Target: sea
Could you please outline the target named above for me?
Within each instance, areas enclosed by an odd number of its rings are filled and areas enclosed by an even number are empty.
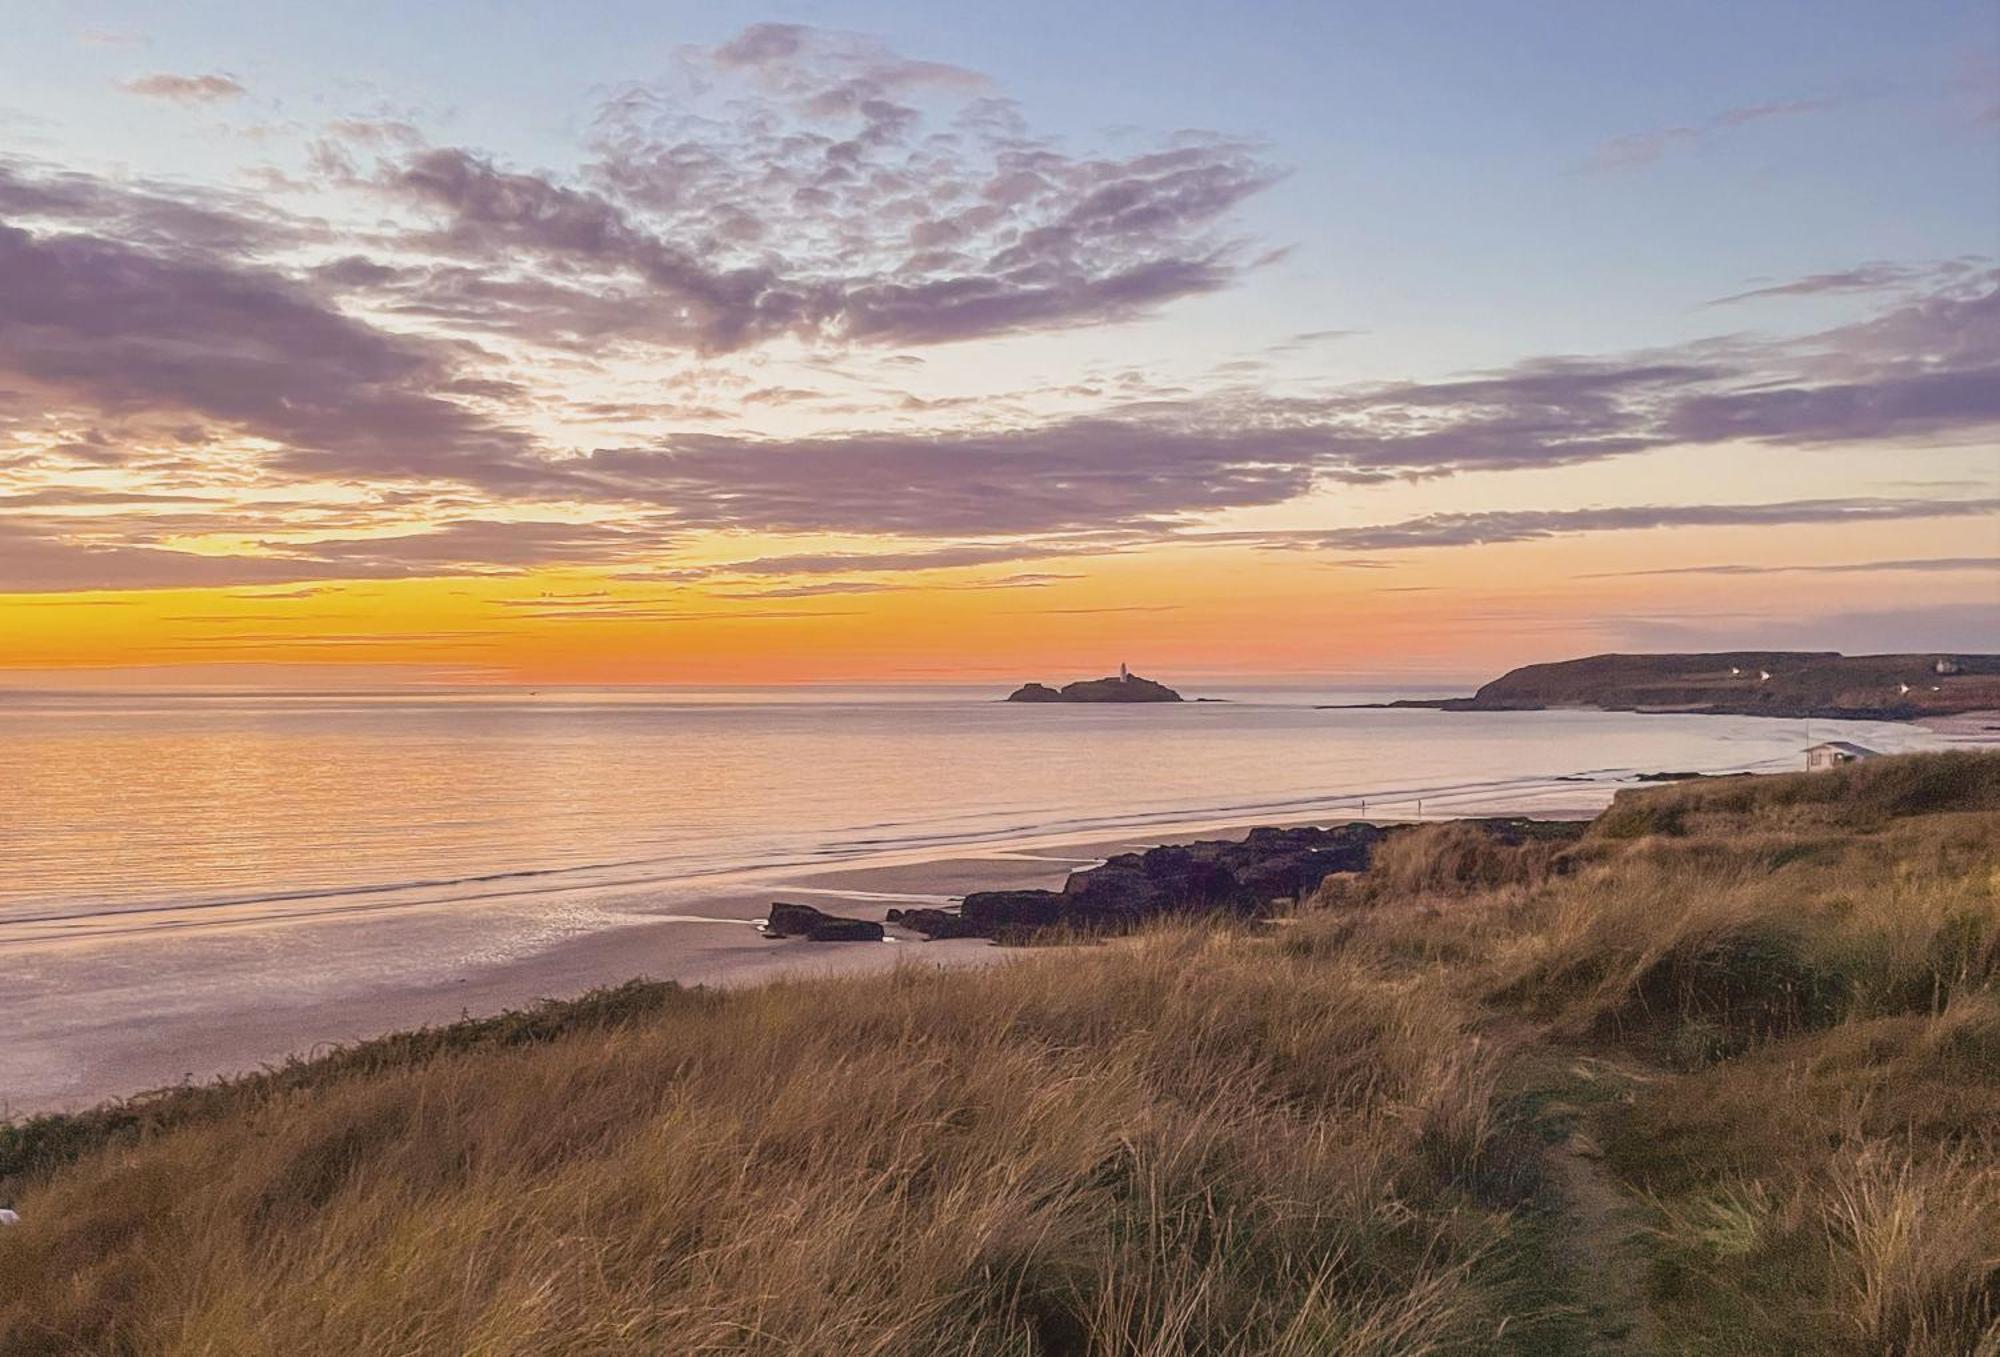
[[[1799,767],[1806,744],[1835,736],[1887,751],[1933,746],[1937,738],[1905,724],[1594,712],[1463,713],[1355,708],[1394,695],[1378,689],[1222,688],[1213,701],[1118,706],[1008,705],[987,689],[889,687],[128,696],[0,693],[0,944],[200,927],[208,914],[235,926],[339,912],[351,905],[480,908],[483,902],[681,884],[755,868],[836,866],[926,852],[959,853],[1067,837],[1179,832],[1211,825],[1358,815],[1435,818],[1476,812],[1592,809],[1645,772],[1768,772]]]
[[[551,993],[628,968],[696,975],[695,954],[759,945],[743,926],[756,907],[705,904],[844,869],[965,861],[1056,853],[1063,842],[1143,840],[1228,826],[1482,813],[1589,814],[1646,772],[1766,772],[1800,768],[1807,743],[1839,737],[1886,752],[1935,747],[1942,739],[1915,725],[1577,711],[1462,713],[1355,706],[1415,692],[1377,688],[1241,684],[1198,689],[1213,701],[1117,706],[1007,704],[993,688],[503,689],[343,693],[0,693],[0,1114],[273,1059],[320,1038],[347,1038],[437,1010],[386,999],[428,994],[447,979],[473,996]],[[899,890],[851,892],[859,905],[947,899],[949,889],[905,882]],[[589,941],[597,948],[562,969],[535,971],[536,954]],[[480,989],[481,976],[504,967],[527,977],[513,990]],[[602,942],[646,924],[644,955]]]

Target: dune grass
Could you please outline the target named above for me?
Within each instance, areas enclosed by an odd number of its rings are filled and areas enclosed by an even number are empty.
[[[1547,859],[1530,844],[1510,870],[1504,850],[1470,849],[1448,826],[1417,831],[1397,845],[1403,856],[1422,861],[1428,837],[1438,856],[1421,888],[1389,877],[1332,883],[1292,946],[1337,938],[1342,955],[1452,977],[1452,988],[1543,1023],[1546,1041],[1621,1065],[1633,1076],[1627,1096],[1595,1119],[1612,1171],[1652,1215],[1652,1308],[1679,1351],[1708,1354],[1897,1354],[1901,1357],[2000,1357],[2000,754],[1953,753],[1878,760],[1827,773],[1718,780],[1622,794],[1582,840]]]
[[[2000,754],[1887,759],[1821,775],[1701,782],[1626,794],[1578,841],[1501,845],[1451,824],[1394,837],[1367,876],[1332,879],[1309,906],[1275,926],[1179,924],[1105,946],[1039,950],[976,972],[925,969],[718,994],[641,983],[533,1011],[387,1039],[243,1080],[0,1129],[0,1193],[24,1218],[0,1236],[0,1352],[27,1354],[445,1353],[1344,1354],[1636,1351],[1582,1322],[1590,1306],[1641,1310],[1664,1352],[2000,1357]],[[1642,1219],[1643,1288],[1596,1298],[1570,1181],[1600,1174]],[[1583,1092],[1561,1072],[1572,1064],[1611,1073]]]
[[[437,1041],[413,1058],[368,1058],[187,1096],[197,1104],[139,1127],[99,1128],[104,1144],[27,1176],[22,1225],[0,1241],[0,1347],[11,1353],[124,1352],[1300,1352],[1392,1353],[1461,1350],[1499,1325],[1504,1207],[1473,1194],[1489,1138],[1491,1076],[1448,994],[1384,981],[1355,967],[1283,960],[1241,933],[1177,930],[1075,955],[1041,954],[978,974],[910,969],[884,978],[804,983],[668,1003],[651,1016],[547,1042]]]

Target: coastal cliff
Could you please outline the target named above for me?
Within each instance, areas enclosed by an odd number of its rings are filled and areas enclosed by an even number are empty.
[[[1520,667],[1483,686],[1470,698],[1399,702],[1388,705],[1463,711],[1520,711],[1582,707],[1616,710],[1801,718],[1905,720],[2000,708],[2000,654],[1907,654],[1848,656],[1835,652],[1748,651],[1693,654],[1612,654]]]
[[[1160,683],[1127,673],[1113,676],[1069,683],[1058,690],[1037,682],[1024,684],[1008,696],[1007,701],[1027,703],[1141,703],[1180,702],[1184,700],[1178,692]]]

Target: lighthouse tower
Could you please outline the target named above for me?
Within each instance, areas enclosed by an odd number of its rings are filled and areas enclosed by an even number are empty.
[[[1119,667],[1119,681],[1124,682],[1129,681],[1130,675],[1126,664],[1122,661]]]

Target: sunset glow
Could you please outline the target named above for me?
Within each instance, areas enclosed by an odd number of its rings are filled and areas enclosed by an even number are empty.
[[[588,32],[515,9],[490,37],[496,69],[539,63],[532,90],[372,48],[367,22],[290,15],[283,45],[257,42],[258,21],[104,5],[18,17],[0,75],[0,686],[928,682],[1096,672],[1124,657],[1178,674],[1472,676],[1554,654],[1755,644],[1869,650],[1942,648],[2000,634],[2000,349],[1992,56],[1950,12],[1869,31],[1865,15],[1804,47],[1775,11],[1744,20],[1742,64],[1702,65],[1672,37],[1598,28],[1578,6],[1568,49],[1517,53],[1510,71],[1484,66],[1503,7],[1446,28],[1380,12],[1311,18],[1279,45],[1202,11],[1137,45],[1079,42],[1062,55],[861,5],[742,26],[698,10],[614,5]],[[1403,106],[1366,73],[1391,54],[1465,96]],[[1633,89],[1610,70],[1637,43],[1687,78]]]

